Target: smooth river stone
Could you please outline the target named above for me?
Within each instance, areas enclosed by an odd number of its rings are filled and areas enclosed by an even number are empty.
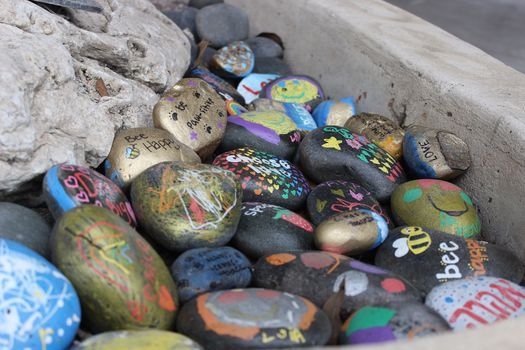
[[[453,133],[444,130],[432,129],[414,125],[407,128],[403,143],[403,148],[404,158],[408,168],[417,178],[428,178],[448,180],[452,179],[462,174],[470,168],[471,160],[468,145],[461,139]]]
[[[519,285],[504,279],[492,277],[475,277],[449,282],[434,288],[428,295],[425,304],[440,314],[449,324],[453,330],[474,329],[506,319],[519,317],[525,315],[525,288]]]
[[[312,114],[315,121],[318,126],[333,125],[340,126],[344,126],[346,121],[353,117],[356,113],[356,109],[355,102],[353,97],[348,97],[342,99],[338,101],[330,100],[324,101],[316,107]]]
[[[131,225],[135,227],[137,223],[133,209],[126,196],[117,184],[99,173],[86,167],[68,164],[61,164],[53,166],[49,169],[44,178],[43,185],[43,194],[47,205],[54,218],[58,219],[66,212],[84,204],[90,204],[108,209]]]
[[[263,97],[269,98],[280,102],[301,104],[307,106],[308,111],[313,111],[325,98],[323,90],[319,83],[309,76],[299,75],[289,75],[277,79],[266,85],[263,91],[264,91]]]
[[[321,307],[338,292],[342,291],[345,296],[340,315],[344,321],[352,312],[360,307],[395,301],[404,302],[421,300],[420,292],[400,276],[378,267],[360,262],[342,255],[326,252],[310,251],[308,252],[283,252],[265,256],[260,258],[255,266],[253,285],[264,288],[270,288],[303,296]]]
[[[244,98],[245,102],[248,104],[255,100],[255,99],[259,98],[260,93],[265,86],[270,82],[280,77],[279,75],[273,74],[262,74],[252,73],[240,81],[237,90]],[[272,40],[263,38],[267,40]]]
[[[310,113],[303,105],[294,103],[285,103],[265,98],[259,98],[253,101],[248,107],[249,110],[254,111],[260,112],[265,111],[272,111],[276,110],[287,114],[295,123],[299,129],[305,131],[310,131],[318,128],[313,118]]]
[[[231,247],[218,247],[216,248],[198,248],[189,250],[180,255],[171,266],[172,275],[177,285],[180,301],[184,303],[198,295],[208,292],[213,291],[247,287],[250,283],[252,278],[251,263],[246,256],[237,250]]]
[[[350,345],[380,343],[398,340],[411,340],[429,335],[433,335],[449,331],[450,329],[447,322],[437,313],[423,304],[414,302],[400,303],[399,302],[364,307],[353,313],[345,322],[342,327],[339,337],[339,345]]]
[[[276,111],[269,111],[267,112],[249,112],[236,116],[232,116],[228,117],[228,122],[225,134],[222,142],[218,149],[219,154],[220,153],[243,147],[249,147],[260,151],[267,152],[288,160],[292,159],[301,140],[301,136],[296,125],[286,114]]]
[[[285,250],[311,250],[313,247],[313,225],[299,215],[283,207],[261,203],[251,202],[244,202],[242,208],[242,214],[237,231],[231,243],[248,256],[253,259],[257,259],[264,255],[279,252]]]
[[[76,292],[69,280],[54,266],[41,256],[30,249],[12,240],[0,238],[0,349],[38,349],[59,350],[66,349],[73,340],[78,329],[81,315],[80,303]]]
[[[178,161],[192,163],[200,163],[201,161],[198,155],[190,148],[184,144],[178,141],[166,130],[151,128],[132,128],[119,131],[115,136],[110,152],[104,164],[106,176],[119,185],[124,188],[130,185],[133,180],[141,173],[151,166],[166,161]]]
[[[250,47],[244,41],[236,41],[231,43],[230,43],[219,50],[214,54],[209,63],[209,68],[218,75],[227,78],[241,78],[245,77],[251,73],[254,67],[255,62],[254,59],[254,55]]]
[[[203,80],[207,82],[215,91],[221,95],[224,100],[235,99],[239,103],[243,105],[245,104],[244,98],[242,97],[232,85],[223,79],[209,71],[208,69],[202,66],[197,67],[192,69],[189,74],[189,77],[198,78]]]
[[[213,164],[225,169],[232,171],[241,182],[243,191],[243,200],[249,202],[261,202],[281,206],[291,210],[298,210],[303,207],[310,191],[310,187],[304,176],[297,167],[290,162],[269,153],[258,151],[248,148],[240,148],[220,155],[214,160]]]
[[[256,58],[268,57],[273,58],[283,58],[283,48],[275,41],[266,37],[258,36],[245,40],[250,47],[254,53]]]
[[[201,295],[185,304],[182,308],[177,323],[178,331],[196,340],[206,348],[219,350],[240,349],[302,347],[308,346],[323,345],[328,342],[331,332],[331,324],[326,314],[308,300],[298,296],[267,289],[249,288],[214,292]]]
[[[446,233],[414,226],[409,226],[396,229],[390,233],[388,238],[379,249],[376,255],[375,261],[378,266],[388,268],[404,277],[421,290],[427,293],[435,286],[446,282],[473,276],[488,276],[505,278],[517,283],[521,282],[525,271],[524,266],[514,254],[504,248],[485,242],[451,235]]]
[[[202,8],[196,15],[196,26],[199,37],[203,40],[207,40],[212,47],[219,48],[224,46],[234,41],[247,39],[249,34],[249,17],[242,9],[228,4],[219,3]]]
[[[83,313],[83,323],[93,333],[125,329],[144,329],[154,327],[160,329],[172,329],[175,321],[178,302],[176,287],[168,269],[158,254],[135,230],[124,221],[106,209],[91,205],[85,205],[66,212],[54,227],[52,237],[52,261],[70,280],[79,294]]]
[[[280,58],[266,57],[260,57],[256,59],[254,68],[252,73],[269,74],[276,74],[282,76],[287,76],[292,74],[291,68],[284,60]]]
[[[140,175],[133,183],[131,189],[131,199],[141,225],[146,233],[166,249],[179,252],[194,248],[222,246],[229,242],[234,234],[240,217],[240,210],[242,202],[242,190],[239,182],[232,172],[207,164],[185,164],[174,162],[164,162],[151,167]]]
[[[315,244],[321,250],[334,253],[346,255],[356,255],[377,248],[387,237],[389,230],[385,219],[378,214],[372,211],[360,208],[342,212],[325,219],[315,230]]]
[[[344,127],[353,132],[364,135],[377,145],[385,150],[390,154],[397,159],[400,159],[403,153],[403,142],[405,131],[393,121],[388,118],[378,114],[365,113],[362,113],[347,120]]]
[[[317,226],[324,220],[338,213],[355,209],[365,209],[370,210],[382,216],[390,227],[392,223],[386,211],[372,195],[370,191],[355,182],[349,181],[335,180],[337,181],[329,181],[322,183],[315,187],[309,195],[307,201],[307,210],[309,217],[313,224]]]
[[[393,218],[398,226],[404,225],[419,226],[444,232],[463,237],[476,239],[481,232],[481,223],[477,213],[476,207],[470,197],[459,187],[446,181],[430,179],[408,181],[396,189],[391,198],[391,206]]]
[[[318,183],[333,180],[347,180],[356,181],[369,190],[375,198],[381,201],[388,200],[395,188],[406,180],[404,171],[400,163],[387,152],[372,142],[365,136],[353,133],[347,129],[336,126],[325,126],[310,132],[304,139],[297,150],[302,168],[309,178]]]

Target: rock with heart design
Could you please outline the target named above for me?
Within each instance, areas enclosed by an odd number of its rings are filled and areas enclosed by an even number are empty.
[[[317,106],[313,112],[312,115],[315,121],[318,126],[333,125],[340,126],[344,126],[346,122],[356,114],[356,110],[355,101],[353,97],[347,97],[340,100],[328,100],[324,101]]]
[[[310,112],[312,111],[324,100],[325,96],[322,88],[318,82],[311,77],[303,75],[287,75],[279,78],[266,85],[261,96],[264,97],[281,102],[290,103],[295,103],[305,105]]]
[[[437,286],[427,295],[425,304],[443,317],[454,331],[479,328],[500,321],[525,315],[525,288],[506,279],[491,277],[474,277],[450,282]]]
[[[232,349],[279,348],[304,347],[327,344],[331,334],[331,325],[327,315],[310,301],[302,297],[269,289],[253,288],[248,288],[208,293],[201,295],[185,304],[182,308],[177,323],[178,331],[196,340],[207,349],[227,350]]]
[[[132,128],[119,131],[115,136],[110,152],[104,164],[106,176],[123,188],[128,187],[137,176],[151,166],[164,161],[178,161],[192,163],[200,163],[201,161],[198,155],[190,148],[184,144],[178,141],[166,130],[151,128]]]
[[[233,98],[235,100],[242,105],[246,104],[245,103],[244,99],[231,84],[226,81],[220,77],[209,71],[206,67],[199,66],[194,68],[189,72],[188,76],[194,78],[198,78],[206,81],[209,85],[213,87],[215,91],[221,95],[224,100],[229,100]]]
[[[240,217],[240,210],[242,202],[242,190],[239,182],[232,172],[207,164],[192,164],[173,162],[164,162],[151,167],[136,178],[131,187],[131,199],[139,221],[145,232],[162,246],[168,250],[180,252],[193,248],[221,246],[227,244],[234,234]]]
[[[315,230],[315,245],[321,250],[334,253],[346,255],[357,255],[376,248],[386,239],[389,231],[387,223],[383,217],[371,210],[358,208],[338,213],[324,220],[320,224]]]
[[[270,82],[280,77],[279,75],[273,74],[264,74],[252,73],[247,76],[240,81],[238,85],[237,90],[244,98],[246,103],[248,104],[259,98],[262,89]]]
[[[408,282],[398,275],[378,267],[364,263],[346,256],[328,252],[314,251],[300,252],[282,252],[264,256],[259,259],[254,267],[254,274],[253,285],[258,287],[274,289],[303,296],[321,307],[327,302],[337,297],[337,293],[342,293],[343,297],[340,314],[342,320],[346,319],[352,312],[359,308],[380,303],[418,301],[422,300],[420,292]]]
[[[52,167],[48,170],[44,178],[43,185],[43,195],[47,205],[54,218],[57,219],[66,212],[72,209],[85,204],[90,204],[106,208],[110,210],[131,225],[135,227],[137,224],[133,209],[126,196],[119,186],[101,174],[89,168],[81,166],[68,164],[60,164]]]
[[[225,246],[226,247],[206,248],[197,248],[188,250],[179,256],[174,262],[171,267],[172,275],[177,285],[180,301],[184,303],[198,295],[208,292],[213,291],[247,287],[250,283],[252,278],[251,263],[246,256],[237,250],[231,247]]]
[[[460,187],[446,181],[430,179],[422,179],[407,182],[398,187],[392,195],[391,200],[392,217],[399,226],[403,225],[420,226],[430,229],[437,230],[464,237],[476,239],[481,231],[481,223],[477,213],[477,209],[472,200]]]
[[[253,259],[257,259],[264,255],[270,254],[284,250],[309,250],[313,248],[313,225],[299,215],[285,208],[279,206],[254,202],[245,202],[242,206],[242,214],[237,231],[231,243],[237,248],[248,256]]]
[[[286,114],[276,111],[268,111],[266,112],[249,112],[236,116],[229,116],[225,134],[222,142],[218,149],[219,154],[220,153],[243,147],[248,147],[261,151],[267,152],[288,160],[292,159],[301,140],[301,136],[296,125]]]
[[[309,178],[318,183],[333,180],[345,180],[356,181],[369,190],[375,198],[381,201],[387,200],[398,185],[406,181],[405,173],[400,163],[387,152],[372,142],[365,136],[353,133],[347,129],[336,126],[323,126],[307,134],[298,149],[298,156],[303,170]]]
[[[230,43],[219,50],[214,54],[209,63],[209,68],[218,75],[227,78],[241,78],[250,74],[254,67],[255,61],[255,57],[250,47],[244,41],[236,41]]]
[[[411,302],[401,303],[397,302],[383,304],[363,307],[356,311],[345,321],[339,334],[339,344],[344,345],[352,345],[380,343],[398,340],[411,340],[430,335],[434,335],[450,331],[448,324],[438,313],[421,303]]]
[[[83,314],[83,324],[93,333],[125,329],[145,329],[154,327],[160,329],[171,329],[174,325],[178,302],[176,286],[167,267],[152,247],[130,226],[123,220],[106,209],[91,205],[83,205],[65,213],[55,225],[52,235],[52,261],[73,284],[80,298]]]
[[[387,151],[391,155],[397,159],[400,159],[403,153],[403,142],[405,131],[396,123],[392,120],[379,114],[365,113],[360,113],[360,114],[348,119],[344,125],[347,129],[358,134],[364,135],[380,147]]]
[[[378,266],[386,267],[401,275],[421,290],[427,293],[435,286],[446,282],[474,276],[485,276],[500,277],[519,283],[523,278],[525,271],[525,267],[513,253],[499,246],[485,242],[451,235],[446,233],[415,226],[399,227],[391,232],[388,238],[378,250],[375,260]]]
[[[308,110],[303,105],[295,103],[285,103],[265,98],[258,98],[249,105],[247,106],[249,110],[258,112],[271,111],[279,111],[288,115],[295,123],[300,131],[309,131],[314,130],[317,126],[313,118]]]
[[[257,151],[250,148],[240,148],[222,154],[216,157],[213,164],[225,169],[232,171],[241,182],[241,186],[243,190],[243,200],[249,202],[261,202],[281,206],[291,210],[298,210],[303,207],[310,191],[310,187],[304,176],[298,168],[290,162],[267,152]]]

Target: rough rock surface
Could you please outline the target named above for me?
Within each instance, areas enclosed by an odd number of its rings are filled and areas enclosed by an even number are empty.
[[[83,165],[98,166],[110,150],[114,132],[121,127],[148,126],[152,124],[151,113],[160,93],[180,79],[189,64],[189,42],[177,26],[164,16],[147,0],[99,0],[105,10],[101,15],[71,9],[58,15],[26,0],[0,0],[0,74],[2,81],[0,95],[0,198],[21,190],[24,184],[42,174],[55,163],[68,162]]]

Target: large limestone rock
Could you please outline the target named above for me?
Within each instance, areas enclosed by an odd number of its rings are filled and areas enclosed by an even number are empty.
[[[180,79],[190,63],[189,42],[179,28],[163,15],[147,0],[97,0],[106,10],[101,14],[66,9],[59,15],[26,0],[0,0],[0,198],[21,192],[31,180],[42,174],[52,165],[63,162],[97,166],[109,152],[115,131],[122,127],[152,126],[151,113],[160,93]]]

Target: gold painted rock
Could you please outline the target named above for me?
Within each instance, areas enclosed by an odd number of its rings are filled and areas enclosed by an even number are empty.
[[[255,58],[251,49],[244,41],[235,41],[222,48],[215,53],[211,59],[209,64],[212,71],[221,76],[228,78],[241,78],[250,74],[254,68]]]
[[[122,187],[127,187],[141,173],[151,166],[166,161],[178,161],[190,163],[200,163],[201,161],[198,155],[190,148],[184,144],[176,140],[168,131],[154,128],[131,128],[120,131],[116,134],[109,154],[105,163],[105,175]]]
[[[333,253],[347,255],[355,255],[378,247],[386,238],[389,232],[388,225],[385,219],[378,214],[370,210],[362,209],[353,209],[353,210],[342,212],[332,216],[322,222],[315,230],[315,244],[321,250]]]
[[[139,221],[149,235],[166,249],[179,252],[194,248],[223,246],[234,236],[240,218],[242,199],[242,191],[240,183],[232,172],[207,164],[186,164],[174,162],[164,162],[151,167],[140,175],[133,183],[131,189],[132,203]]]
[[[398,225],[420,226],[468,238],[477,238],[481,230],[481,225],[476,208],[471,199],[460,187],[446,181],[430,179],[421,179],[407,182],[399,186],[393,193],[391,199],[391,206],[393,217]]]
[[[154,125],[169,132],[179,141],[197,152],[202,159],[209,157],[221,142],[225,131],[227,113],[225,103],[219,94],[207,83],[203,80],[195,78],[187,78],[181,80],[164,94],[154,107],[153,114]]]
[[[393,121],[381,115],[368,113],[362,113],[347,120],[343,126],[353,132],[367,136],[369,139],[380,147],[384,149],[391,155],[397,159],[400,159],[403,153],[403,139],[405,134],[404,130]]]
[[[83,322],[89,330],[95,333],[123,329],[144,329],[149,328],[170,329],[174,326],[178,302],[177,290],[169,271],[162,260],[149,244],[133,229],[124,221],[109,211],[96,206],[85,205],[66,212],[55,225],[52,236],[52,261],[71,281],[79,295],[83,314]]]

